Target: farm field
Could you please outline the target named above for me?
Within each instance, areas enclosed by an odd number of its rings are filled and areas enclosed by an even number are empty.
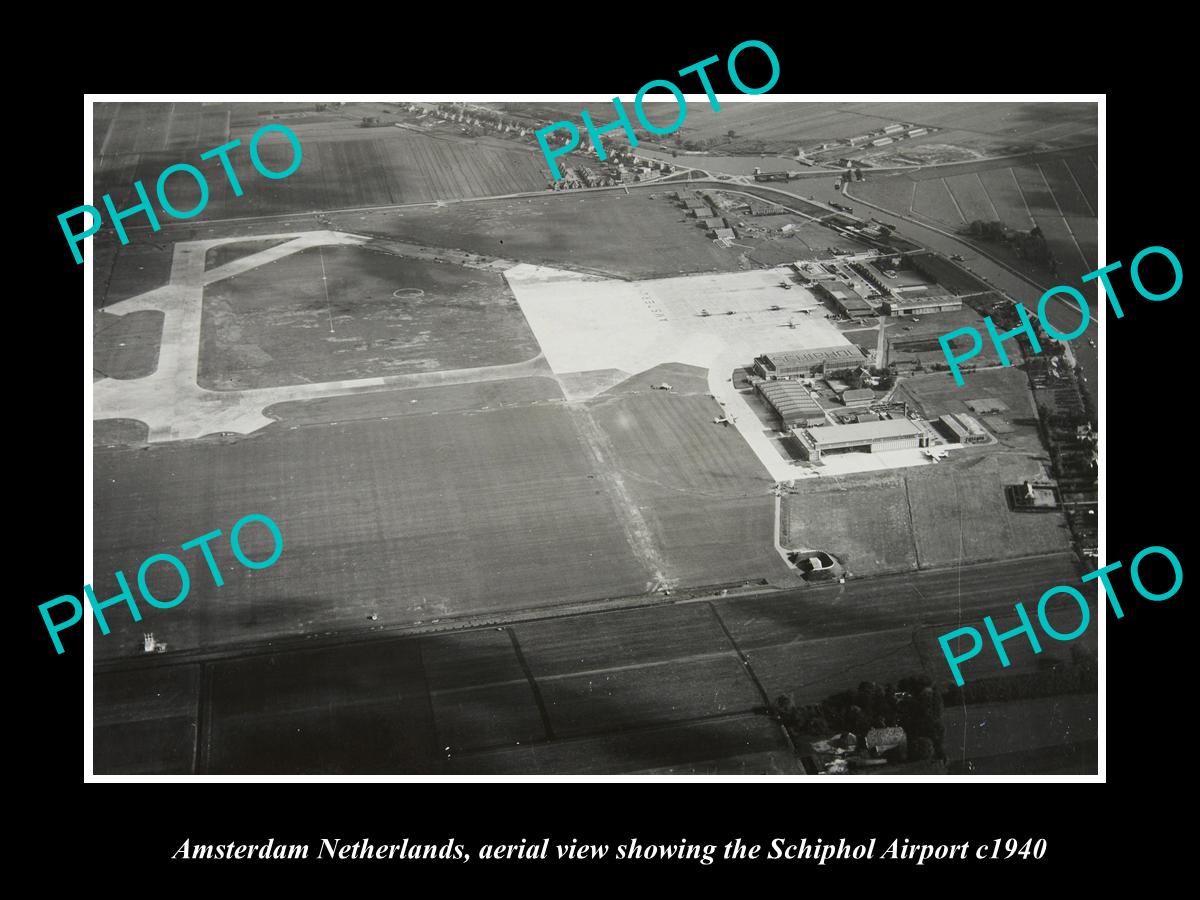
[[[897,214],[913,216],[954,233],[973,221],[1000,221],[1013,230],[1027,231],[1035,225],[1041,228],[1058,264],[1053,273],[1016,257],[1005,245],[980,241],[979,246],[1038,277],[1076,282],[1097,266],[1096,169],[1091,156],[1085,153],[1039,155],[1032,163],[1008,168],[1000,163],[917,172],[869,180],[852,186],[853,195]]]
[[[912,205],[913,212],[923,217],[956,226],[967,223],[961,214],[954,198],[943,179],[935,178],[916,182],[916,190]]]
[[[342,246],[307,249],[207,286],[204,299],[199,380],[202,386],[219,390],[263,387],[514,363],[535,357],[540,350],[500,273],[382,253],[361,247]]]
[[[1098,740],[1098,694],[1069,694],[1049,697],[984,704],[968,704],[965,708],[948,705],[942,714],[947,736],[947,752],[951,759],[981,759],[989,765],[981,771],[992,771],[998,757],[1062,745],[1064,733],[1069,735],[1072,744]],[[1087,771],[1073,766],[1065,770],[1080,774]],[[1049,771],[1044,765],[1032,771]],[[950,746],[953,735],[955,747]]]
[[[936,143],[968,148],[973,154],[994,155],[1047,147],[1072,146],[1096,140],[1097,114],[1095,103],[1038,104],[1017,102],[981,103],[934,102],[930,103],[754,103],[723,101],[719,113],[705,103],[690,103],[686,120],[678,135],[681,141],[713,142],[709,152],[722,153],[772,152],[793,155],[798,145],[810,146],[866,133],[896,122],[944,129],[927,136],[903,142],[902,148]],[[549,116],[578,120],[580,108],[587,108],[598,122],[612,119],[611,104],[590,103],[586,104],[535,104]],[[676,108],[675,102],[646,102],[646,110],[653,121],[670,121]],[[680,162],[704,167],[703,158],[680,155]],[[675,134],[664,140],[664,146],[675,146]]]
[[[935,659],[932,666],[927,666],[916,652],[910,627],[903,627],[871,633],[844,635],[759,648],[753,653],[754,669],[772,699],[786,694],[798,705],[817,703],[835,693],[855,687],[862,681],[894,684],[905,677],[927,674],[941,682],[948,674],[944,660]]]
[[[1035,673],[1053,665],[1071,665],[1076,652],[1095,659],[1097,655],[1098,637],[1096,597],[1083,588],[1083,593],[1089,605],[1089,624],[1085,633],[1067,643],[1039,639],[1043,651],[1036,655],[1028,641],[1011,641],[1005,644],[1010,663],[1006,668],[995,653],[984,652],[960,664],[961,675],[967,683],[1002,678],[1010,675]],[[929,673],[943,672],[948,687],[953,686],[953,678],[938,640],[957,620],[951,619],[944,623],[911,630],[910,642]],[[1036,617],[1036,608],[1041,595],[1051,584],[1014,594],[1006,604],[998,604],[989,612],[999,633],[1004,633],[1022,625],[1013,605],[1020,600],[1031,618]],[[1082,615],[1076,602],[1069,595],[1061,595],[1047,604],[1046,615],[1051,627],[1064,634],[1075,632],[1082,620]],[[949,643],[955,655],[965,653],[971,644],[970,637],[963,636]],[[973,622],[964,619],[963,624],[978,628],[983,633],[987,632],[978,615]],[[1078,578],[1064,584],[1079,585]]]
[[[777,725],[754,712],[763,701],[710,608],[703,604],[608,612],[417,638],[382,638],[342,647],[295,650],[206,663],[211,677],[203,684],[198,665],[135,667],[98,673],[97,768],[101,772],[145,771],[148,749],[172,740],[174,753],[156,764],[165,771],[224,773],[279,772],[621,772],[663,767],[692,771],[796,772],[795,762]],[[204,709],[206,742],[195,747],[199,710]],[[152,705],[137,702],[148,690],[164,695]]]
[[[104,161],[133,154],[175,151],[205,150],[229,141],[230,112],[220,104],[139,102],[99,103],[94,105],[93,142],[95,156]]]
[[[246,116],[230,127],[228,111],[202,109],[198,104],[175,104],[173,113],[159,107],[137,110],[138,104],[123,104],[114,118],[96,120],[96,135],[109,134],[104,151],[98,156],[95,176],[96,196],[109,192],[118,210],[138,203],[133,183],[140,179],[151,195],[160,171],[180,161],[194,165],[204,174],[210,190],[209,201],[199,220],[479,197],[545,189],[549,179],[536,143],[481,141],[458,135],[431,135],[397,127],[365,129],[342,117],[282,119],[296,134],[302,149],[301,167],[283,180],[268,180],[253,167],[247,147],[258,127],[275,120],[270,116]],[[292,163],[293,149],[284,134],[268,132],[258,145],[264,167],[281,172]],[[228,156],[245,193],[236,197],[218,159],[200,160],[199,154],[234,138],[243,143]],[[167,194],[173,206],[186,211],[199,204],[200,190],[194,179],[176,176],[167,183]],[[194,115],[183,115],[183,107],[196,107]],[[156,212],[169,221],[154,199]],[[146,224],[144,215],[132,224]]]
[[[93,684],[95,772],[114,774],[168,774],[192,771],[195,762],[201,669],[200,665],[182,665],[148,670],[126,670],[96,675]]]
[[[617,277],[642,278],[698,272],[738,271],[737,252],[716,246],[693,221],[685,221],[682,211],[659,195],[652,201],[649,190],[631,193],[604,192],[581,195],[564,194],[534,198],[482,202],[436,209],[403,210],[384,213],[345,213],[328,216],[336,226],[360,233],[380,234],[426,245],[449,247],[531,263],[594,271]]]
[[[837,589],[807,589],[768,596],[589,613],[437,635],[401,638],[378,635],[345,644],[267,652],[205,662],[206,679],[197,664],[172,665],[154,657],[103,664],[96,677],[98,771],[238,772],[587,773],[655,771],[727,773],[799,772],[778,725],[759,713],[765,699],[791,693],[797,701],[816,700],[865,680],[882,680],[920,673],[928,627],[914,643],[912,624],[954,620],[960,613],[969,620],[1078,576],[1067,556],[851,582]],[[1040,729],[1035,744],[1058,743],[1075,734],[1078,718],[1094,714],[1095,702],[1070,698],[1054,730]],[[948,673],[941,658],[923,664],[943,684]],[[1013,662],[1023,668],[1028,662],[1014,643]],[[201,747],[194,746],[198,727],[210,736]]]
[[[612,501],[590,474],[585,451],[566,411],[560,405],[539,405],[298,426],[274,425],[244,440],[158,444],[146,450],[97,450],[95,454],[95,572],[127,571],[151,553],[219,527],[224,532],[250,511],[266,514],[278,522],[286,545],[280,560],[267,572],[248,572],[236,563],[226,543],[214,549],[227,584],[215,589],[200,560],[190,560],[193,593],[178,608],[146,611],[143,624],[114,617],[113,634],[96,640],[97,659],[140,653],[143,626],[176,650],[366,627],[371,613],[382,626],[540,604],[642,593],[649,579],[617,523]],[[169,566],[150,572],[150,588],[165,597],[171,591]]]

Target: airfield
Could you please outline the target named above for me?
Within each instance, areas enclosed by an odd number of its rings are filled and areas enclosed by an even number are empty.
[[[95,634],[97,771],[147,773],[625,772],[795,774],[799,763],[785,733],[762,712],[782,692],[809,703],[865,680],[944,674],[935,628],[986,614],[1077,574],[1058,512],[1033,521],[1002,508],[1001,483],[1039,475],[1042,452],[1024,372],[978,372],[974,398],[1003,398],[1012,415],[998,441],[936,465],[919,451],[838,454],[819,469],[797,465],[776,430],[730,376],[765,351],[875,343],[878,332],[839,324],[780,260],[821,248],[774,236],[757,250],[715,243],[646,185],[568,195],[541,191],[531,153],[513,137],[467,136],[441,126],[363,129],[354,118],[287,105],[197,111],[112,109],[97,125],[98,183],[120,185],[185,153],[281,117],[297,128],[315,164],[279,189],[244,169],[245,198],[214,191],[214,216],[132,232],[128,247],[98,235],[94,351],[94,576],[98,596],[111,595],[112,573],[256,511],[279,522],[286,548],[270,571],[249,572],[214,544],[225,586],[212,589],[202,561],[188,559],[193,589],[186,603]],[[1006,742],[965,706],[953,721],[965,736],[950,752],[1020,770],[1026,753],[1062,742],[1051,728],[1025,744]],[[851,578],[843,585],[806,585],[785,559],[788,546],[824,547],[847,557]],[[964,409],[944,372],[901,379],[896,392],[930,416]],[[1033,711],[1013,702],[987,714],[1020,725]],[[158,566],[148,584],[158,595],[173,596],[169,578]],[[151,632],[167,652],[144,654],[143,633]],[[1072,718],[1080,742],[1095,735]]]
[[[682,363],[707,370],[708,393],[721,405],[718,414],[728,416],[773,481],[835,475],[933,463],[920,449],[830,456],[821,470],[801,467],[780,446],[778,431],[760,421],[762,414],[732,382],[731,374],[763,352],[852,345],[843,333],[829,321],[829,312],[809,290],[791,283],[795,272],[788,266],[743,272],[706,274],[628,281],[609,279],[548,267],[521,265],[504,272],[547,360],[570,399],[589,399],[607,384],[615,384],[665,363]]]

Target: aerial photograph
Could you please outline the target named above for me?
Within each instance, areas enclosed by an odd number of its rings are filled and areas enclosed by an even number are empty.
[[[512,100],[97,102],[92,106],[93,197],[105,226],[89,238],[92,258],[94,591],[100,602],[120,593],[119,570],[136,600],[107,606],[92,624],[92,763],[97,776],[1095,776],[1100,748],[1096,622],[1070,643],[1015,637],[966,659],[966,642],[943,649],[938,637],[991,616],[1001,634],[1022,626],[1016,609],[1098,567],[1098,323],[1060,296],[1026,335],[989,341],[985,319],[1003,334],[1045,293],[1097,268],[1101,158],[1096,102],[911,100],[911,102],[694,102],[673,134],[589,133],[580,111],[614,120],[612,103]],[[948,348],[967,359],[972,328],[985,337],[958,374],[950,370]],[[1072,632],[1081,611],[1062,604],[1048,618]],[[675,116],[675,102],[645,104],[655,121]],[[186,565],[141,565],[169,553]],[[946,654],[963,654],[961,685]]]

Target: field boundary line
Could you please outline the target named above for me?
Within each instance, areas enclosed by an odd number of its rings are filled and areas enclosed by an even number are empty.
[[[743,670],[763,700],[764,708],[768,710],[772,709],[772,703],[765,689],[754,670],[749,658],[741,649],[713,603],[709,601],[707,605],[712,615],[729,642],[742,664]],[[787,744],[794,756],[798,756],[798,750],[783,722],[776,720],[778,726]]]
[[[504,627],[509,638],[519,665],[531,690],[533,698],[539,712],[547,741],[553,741],[556,737],[544,699],[536,679],[521,648],[515,630],[511,627]],[[432,691],[429,695],[432,699]]]
[[[1037,166],[1038,171],[1055,205],[1061,219],[1084,265],[1085,269],[1089,266],[1086,256],[1080,246],[1073,230],[1067,218],[1064,213],[1052,186],[1050,184],[1043,168],[1040,163]]]

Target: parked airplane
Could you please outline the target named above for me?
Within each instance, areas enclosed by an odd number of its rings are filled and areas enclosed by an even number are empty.
[[[947,451],[930,447],[929,449],[924,450],[924,454],[934,462],[937,463],[944,459],[948,458],[949,454]]]
[[[721,424],[727,426],[731,423],[736,422],[736,418],[732,416],[727,415],[723,416],[714,417],[713,422],[715,424]]]

